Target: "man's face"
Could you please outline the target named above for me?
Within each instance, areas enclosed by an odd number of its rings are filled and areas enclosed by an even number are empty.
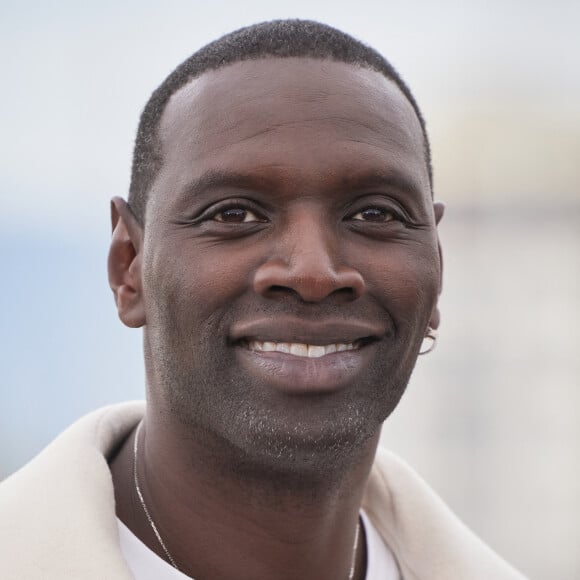
[[[203,75],[176,93],[168,104],[160,125],[163,165],[152,188],[147,208],[142,261],[146,320],[145,339],[150,405],[211,440],[225,442],[253,462],[285,468],[300,464],[320,465],[341,460],[379,432],[381,422],[391,413],[403,393],[437,300],[440,271],[436,231],[421,130],[413,109],[397,87],[379,73],[341,63],[308,59],[268,59],[238,63]]]

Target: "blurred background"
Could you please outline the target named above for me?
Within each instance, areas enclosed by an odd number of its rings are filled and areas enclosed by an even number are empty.
[[[383,443],[406,458],[478,534],[531,578],[580,579],[580,33],[580,3],[571,0],[382,1],[262,1],[228,2],[121,0],[43,2],[39,0],[0,0],[1,129],[0,152],[0,480],[26,462],[73,420],[100,405],[144,396],[140,332],[127,330],[117,320],[106,276],[110,196],[127,193],[132,145],[140,111],[151,92],[175,66],[203,44],[240,26],[279,17],[314,18],[336,26],[374,46],[395,64],[414,91],[426,117],[434,151],[436,197],[449,204],[440,230],[446,258],[440,339],[436,351],[420,360],[406,396],[384,428]]]

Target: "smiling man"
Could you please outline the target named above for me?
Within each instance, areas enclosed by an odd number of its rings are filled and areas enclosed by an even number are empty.
[[[142,116],[136,143],[129,200],[112,200],[113,233],[108,272],[120,319],[129,327],[143,327],[148,404],[112,406],[82,419],[0,488],[1,578],[26,578],[254,580],[516,579],[522,577],[467,530],[407,466],[387,452],[376,452],[382,424],[400,401],[425,338],[432,337],[439,323],[437,300],[441,283],[441,265],[436,226],[444,206],[433,202],[430,154],[423,120],[411,93],[391,66],[373,50],[327,26],[305,21],[278,21],[241,29],[205,47],[177,68],[153,94]]]

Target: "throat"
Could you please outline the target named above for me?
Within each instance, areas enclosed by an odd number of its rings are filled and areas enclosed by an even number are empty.
[[[131,531],[159,556],[192,577],[240,578],[239,569],[248,570],[247,579],[258,580],[275,577],[288,580],[296,578],[329,579],[346,578],[351,565],[350,557],[342,557],[351,552],[364,487],[370,467],[361,462],[342,476],[342,485],[324,486],[320,478],[281,471],[264,478],[263,470],[239,461],[224,469],[225,463],[211,456],[218,451],[215,447],[200,449],[198,444],[184,445],[185,437],[174,438],[171,448],[156,436],[155,429],[145,425],[137,442],[137,473],[142,502],[136,489],[134,477],[134,434],[127,440],[111,464],[119,517]]]

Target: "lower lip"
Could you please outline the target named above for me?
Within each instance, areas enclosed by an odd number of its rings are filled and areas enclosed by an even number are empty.
[[[361,347],[356,350],[338,352],[315,358],[300,357],[278,352],[267,352],[250,350],[241,346],[236,349],[243,367],[260,382],[270,385],[274,388],[288,394],[304,394],[329,393],[342,390],[352,384],[368,365],[374,348],[374,343]]]

